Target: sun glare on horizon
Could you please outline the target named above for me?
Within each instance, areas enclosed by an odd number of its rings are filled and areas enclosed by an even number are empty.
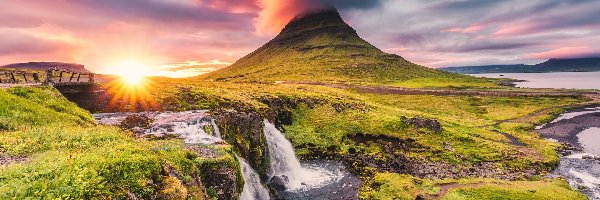
[[[120,78],[125,85],[129,86],[139,86],[143,85],[144,82],[149,73],[147,67],[143,63],[134,61],[125,61],[115,66],[118,70],[117,75],[121,77]]]
[[[150,68],[145,64],[141,62],[131,61],[125,61],[111,66],[115,73],[114,74],[120,77],[107,84],[108,92],[114,95],[113,96],[109,103],[108,107],[126,111],[146,110],[156,107],[156,103],[149,91],[154,87],[152,81],[147,78],[150,74]]]

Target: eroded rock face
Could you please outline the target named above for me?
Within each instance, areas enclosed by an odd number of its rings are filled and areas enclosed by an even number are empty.
[[[413,118],[409,118],[402,116],[401,121],[409,125],[416,126],[414,127],[421,128],[426,128],[434,132],[439,133],[442,131],[442,126],[437,120],[433,119],[429,119],[419,116]]]
[[[222,139],[226,141],[236,149],[241,157],[248,161],[249,164],[261,174],[266,174],[266,141],[263,132],[263,117],[256,113],[252,113],[240,112],[232,110],[217,110],[213,115],[220,130],[222,135]]]
[[[214,191],[219,199],[237,199],[241,193],[238,190],[239,181],[237,177],[237,173],[234,168],[228,166],[216,165],[212,165],[209,167],[202,167],[201,170],[203,171],[202,182],[205,186],[210,196],[211,191]]]

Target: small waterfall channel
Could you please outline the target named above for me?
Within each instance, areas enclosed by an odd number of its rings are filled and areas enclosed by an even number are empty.
[[[259,176],[255,171],[244,159],[239,157],[236,155],[241,167],[242,173],[244,180],[244,185],[241,196],[240,200],[266,200],[270,199],[270,195],[268,190],[263,186]]]
[[[358,186],[360,185],[360,180],[347,171],[342,163],[324,160],[317,160],[301,163],[296,156],[292,145],[277,128],[266,120],[264,120],[264,132],[268,148],[270,163],[269,184],[275,190],[285,199],[356,199]]]
[[[287,199],[356,199],[360,180],[345,169],[343,164],[335,161],[317,160],[301,163],[296,156],[292,145],[274,125],[264,119],[264,130],[270,162],[270,170],[267,181],[273,190],[277,192],[279,197]],[[166,134],[176,135],[189,144],[218,144],[223,142],[220,131],[214,119],[211,118],[206,110],[195,110],[197,111],[174,112],[113,113],[93,114],[98,124],[116,125],[132,114],[145,115],[155,120],[149,129],[139,130],[143,135],[162,136]],[[263,200],[270,199],[271,195],[254,169],[242,158],[235,155],[240,165],[243,177],[245,183],[241,195],[241,200]],[[212,127],[212,132],[207,133],[206,127]]]

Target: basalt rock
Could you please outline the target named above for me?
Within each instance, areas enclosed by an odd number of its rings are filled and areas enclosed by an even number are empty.
[[[278,191],[283,191],[287,189],[287,186],[289,182],[289,178],[288,177],[284,175],[279,175],[281,176],[274,176],[270,178],[268,183],[270,187]]]
[[[429,119],[419,116],[412,118],[408,118],[402,115],[401,120],[402,122],[415,127],[420,128],[426,128],[434,132],[439,133],[442,131],[442,126],[437,120],[433,119]]]
[[[222,139],[226,141],[239,153],[238,155],[248,161],[249,164],[261,174],[266,174],[267,159],[266,152],[266,140],[264,135],[263,124],[264,117],[259,114],[252,112],[243,112],[232,110],[217,110],[212,115],[215,119],[222,136]]]

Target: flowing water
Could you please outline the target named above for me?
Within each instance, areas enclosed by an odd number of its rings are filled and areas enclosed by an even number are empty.
[[[350,173],[341,162],[322,160],[309,161],[301,163],[296,156],[292,145],[274,125],[264,120],[264,130],[270,161],[270,168],[269,177],[278,176],[287,176],[286,190],[278,191],[279,196],[285,199],[357,199],[357,193],[360,183],[360,179]],[[182,139],[188,144],[218,144],[223,142],[220,131],[213,118],[211,118],[206,110],[197,110],[181,112],[153,112],[131,113],[113,113],[93,114],[98,124],[117,125],[129,116],[136,114],[144,115],[155,120],[149,127],[138,131],[145,135],[163,136],[168,134],[177,136]],[[269,191],[264,185],[256,171],[242,158],[238,158],[245,184],[241,196],[242,200],[263,200],[271,198]],[[212,134],[205,132],[209,126],[213,129]]]
[[[596,200],[600,200],[600,124],[588,123],[583,124],[588,127],[576,135],[577,143],[583,148],[583,152],[577,152],[571,155],[561,157],[559,167],[549,176],[554,177],[560,176],[565,178],[574,188],[577,188],[591,199]],[[558,126],[562,125],[567,126],[571,126],[578,121],[578,119],[593,117],[594,114],[586,111],[574,111],[576,112],[563,114],[561,119],[547,125],[548,126]]]
[[[292,145],[278,129],[272,124],[265,120],[264,123],[264,132],[267,143],[270,160],[270,177],[279,176],[285,176],[288,180],[285,191],[277,191],[286,199],[356,199],[358,186],[360,185],[360,180],[345,169],[344,165],[338,162],[321,160],[305,162],[301,164],[296,156]]]
[[[303,167],[296,156],[292,145],[281,132],[276,129],[275,126],[267,121],[264,122],[265,136],[269,150],[270,162],[270,176],[279,176],[284,175],[288,177],[289,181],[287,185],[288,190],[305,190],[314,187],[318,187],[329,182],[335,181],[341,177],[341,174],[340,174],[317,167],[309,168]]]
[[[236,157],[240,164],[244,181],[244,185],[241,196],[241,200],[266,200],[270,199],[269,191],[262,185],[259,175],[255,171],[244,159],[239,157],[236,154]]]
[[[128,117],[134,114],[141,115],[145,115],[150,118],[154,119],[154,121],[149,128],[141,130],[144,136],[146,135],[163,136],[167,134],[174,135],[184,139],[185,143],[192,144],[213,144],[223,142],[220,138],[220,133],[213,119],[208,114],[206,110],[193,110],[195,111],[175,112],[152,112],[130,113],[111,113],[93,114],[94,117],[99,124],[116,125]],[[206,134],[205,127],[210,126],[214,130],[215,135]]]

